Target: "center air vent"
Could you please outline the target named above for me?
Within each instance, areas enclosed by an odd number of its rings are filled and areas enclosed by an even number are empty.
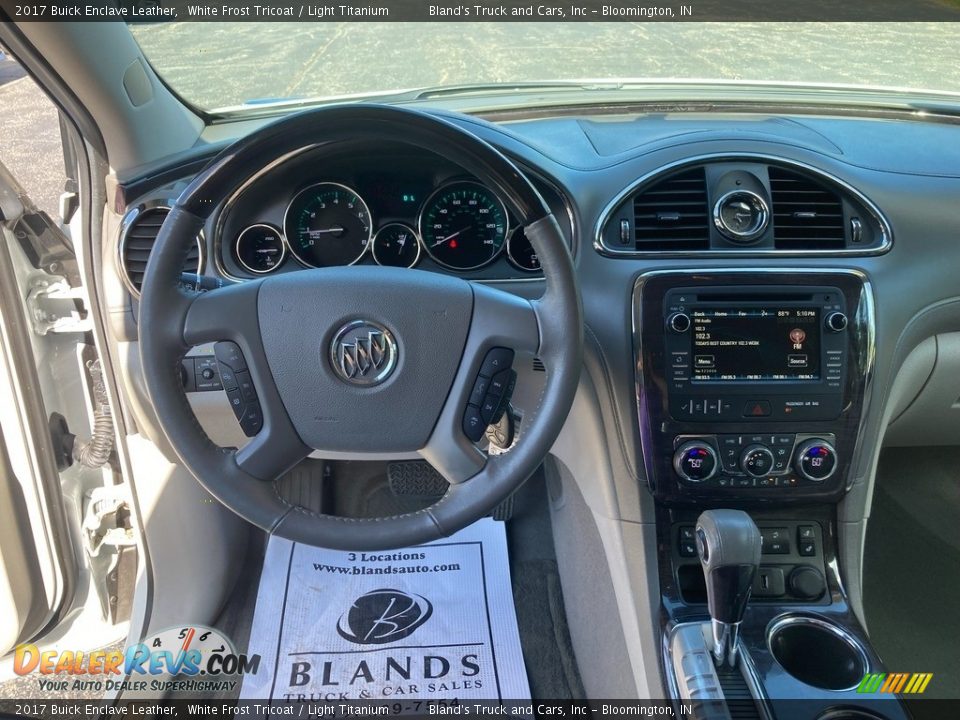
[[[698,167],[668,177],[639,192],[633,199],[634,217],[634,236],[636,251],[663,250],[695,251],[708,249],[710,245],[709,212],[705,172],[704,167]]]
[[[124,277],[129,288],[134,294],[139,295],[149,257],[161,227],[169,211],[165,206],[141,210],[134,210],[130,215],[121,238],[120,255]],[[199,236],[196,243],[189,252],[183,266],[183,272],[199,274],[202,270],[202,241]]]
[[[846,237],[843,204],[839,195],[824,184],[805,175],[776,166],[770,165],[769,172],[773,221],[774,244],[777,249],[788,250],[822,250],[845,249]]]

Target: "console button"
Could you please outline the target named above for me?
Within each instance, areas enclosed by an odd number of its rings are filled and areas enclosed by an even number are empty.
[[[798,526],[797,530],[798,534],[798,540],[812,540],[816,538],[815,530],[814,526],[810,525],[806,525],[802,526]]]
[[[798,543],[798,552],[800,556],[811,557],[816,555],[816,544],[814,540],[806,539],[801,539]]]
[[[754,401],[749,401],[745,404],[742,415],[746,417],[766,417],[771,415],[771,405],[769,401],[763,400],[756,400]]]
[[[789,554],[790,550],[789,534],[787,528],[761,528],[761,533],[762,543],[761,550],[762,554]]]

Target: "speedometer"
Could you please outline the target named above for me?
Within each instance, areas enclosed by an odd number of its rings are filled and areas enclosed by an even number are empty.
[[[310,186],[297,193],[291,201],[285,213],[284,230],[291,252],[304,264],[315,267],[350,265],[358,261],[366,250],[372,236],[372,222],[368,207],[356,192],[346,186],[335,183],[326,182]]]
[[[463,181],[447,185],[434,192],[424,204],[419,221],[420,232],[426,251],[437,263],[456,270],[472,270],[487,264],[495,259],[503,249],[508,231],[508,218],[505,206],[495,194],[479,183]]]

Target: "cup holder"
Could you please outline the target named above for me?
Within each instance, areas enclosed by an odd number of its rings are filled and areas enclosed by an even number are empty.
[[[777,662],[794,678],[811,686],[827,690],[842,691],[856,688],[868,670],[868,662],[862,645],[840,626],[819,618],[803,616],[789,616],[776,621],[768,628],[768,641],[770,650]]]

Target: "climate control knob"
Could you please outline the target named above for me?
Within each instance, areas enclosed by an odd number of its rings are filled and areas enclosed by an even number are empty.
[[[719,464],[716,452],[709,444],[701,441],[692,441],[684,444],[678,448],[674,455],[673,462],[674,469],[680,477],[690,482],[696,483],[703,482],[711,478],[717,471]]]
[[[833,446],[825,440],[819,439],[813,439],[802,443],[798,449],[795,461],[795,469],[802,477],[815,482],[821,482],[831,477],[836,470],[838,463],[837,453]]]
[[[691,325],[690,317],[684,313],[680,312],[676,312],[669,316],[667,323],[670,330],[675,333],[680,334],[687,332]]]
[[[762,445],[751,445],[744,449],[740,458],[740,468],[747,474],[753,477],[763,477],[769,474],[773,467],[774,463],[774,457],[771,451],[766,447]]]

